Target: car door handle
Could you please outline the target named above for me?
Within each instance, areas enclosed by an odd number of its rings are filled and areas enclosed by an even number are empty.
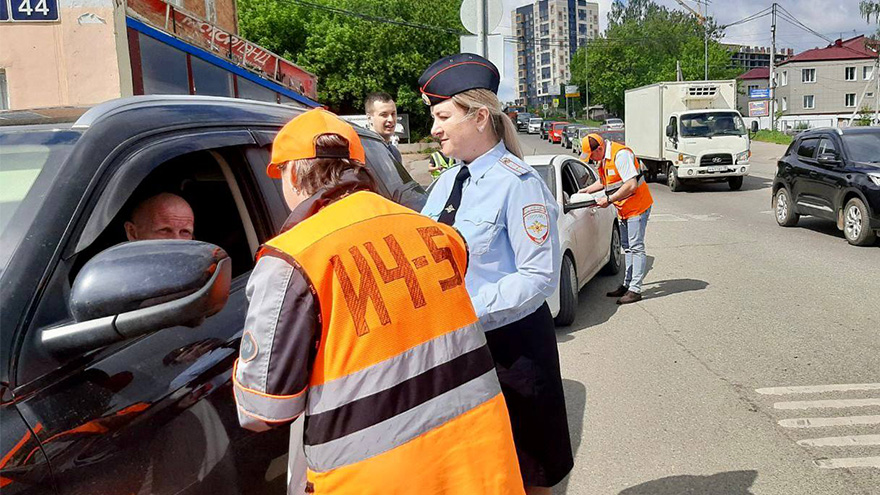
[[[817,172],[813,171],[809,172],[809,173],[810,178],[818,178],[819,176],[819,175]]]
[[[597,213],[598,212],[598,208],[594,207],[590,208],[589,207],[589,211],[591,215],[591,216],[595,216]]]

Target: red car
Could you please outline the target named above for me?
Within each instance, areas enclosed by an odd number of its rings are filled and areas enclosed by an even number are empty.
[[[554,122],[549,132],[549,141],[552,143],[560,143],[562,138],[562,132],[564,127],[570,123],[566,122]]]

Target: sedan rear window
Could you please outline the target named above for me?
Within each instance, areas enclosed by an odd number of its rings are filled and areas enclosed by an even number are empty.
[[[813,158],[818,144],[818,138],[811,138],[802,140],[798,147],[798,156],[805,158]]]
[[[842,138],[850,158],[854,161],[868,163],[880,163],[880,133],[875,133],[844,134]]]

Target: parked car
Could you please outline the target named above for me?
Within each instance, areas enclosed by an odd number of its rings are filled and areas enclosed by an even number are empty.
[[[618,118],[606,118],[600,129],[604,131],[611,130],[624,130],[625,128],[624,122]]]
[[[554,122],[555,121],[549,120],[544,120],[541,126],[540,133],[540,137],[545,140],[549,138],[549,132]]]
[[[588,134],[595,133],[600,133],[599,129],[595,127],[587,127],[585,126],[578,129],[578,133],[576,138],[572,140],[572,150],[575,154],[579,155],[583,153],[583,147],[582,149],[583,140]]]
[[[528,128],[528,134],[539,134],[540,130],[543,123],[543,119],[538,117],[533,117],[529,119]]]
[[[272,140],[281,127],[304,109],[240,99],[191,96],[144,96],[115,100],[92,107],[72,124],[0,126],[0,177],[5,195],[0,220],[3,248],[0,252],[0,449],[4,494],[108,494],[112,493],[285,494],[289,431],[286,427],[257,434],[239,427],[232,389],[232,365],[238,354],[247,304],[245,286],[259,246],[278,233],[289,214],[279,182],[265,176]],[[195,211],[195,241],[157,241],[127,242],[123,226],[135,204],[156,191],[176,192],[187,200]],[[357,127],[380,194],[418,210],[426,200],[424,191],[391,156],[378,134]]]
[[[579,190],[598,180],[597,172],[582,161],[566,154],[552,155],[526,156],[526,163],[532,166],[544,180],[557,200],[559,209],[558,227],[563,258],[559,287],[548,302],[557,326],[571,325],[576,313],[579,291],[600,271],[609,275],[617,274],[621,268],[623,258],[616,214],[611,208],[597,208],[586,203],[573,203],[572,198]]]
[[[858,128],[845,129],[829,128],[809,130],[798,135],[778,162],[773,185],[773,203],[776,219],[779,225],[787,227],[796,225],[801,215],[809,215],[834,221],[844,234],[850,244],[862,246],[873,244],[880,233],[880,127]]]
[[[563,130],[565,126],[570,124],[567,122],[554,122],[552,125],[548,134],[549,138],[547,139],[552,143],[559,143],[561,142]]]
[[[621,130],[615,131],[602,131],[598,133],[604,140],[608,141],[612,141],[621,144],[625,144],[625,131]]]
[[[521,112],[517,114],[515,125],[516,125],[518,132],[527,132],[528,128],[528,123],[531,118],[536,116],[530,113],[525,112]]]
[[[579,129],[586,127],[582,124],[572,124],[563,128],[562,140],[561,145],[565,148],[571,149],[573,141],[577,139],[577,134]]]

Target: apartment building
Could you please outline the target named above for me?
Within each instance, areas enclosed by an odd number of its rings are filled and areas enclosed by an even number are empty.
[[[583,0],[539,0],[512,11],[512,22],[514,34],[517,39],[517,103],[529,107],[551,102],[560,95],[560,87],[571,80],[570,63],[576,52],[587,40],[596,38],[599,34],[599,3]]]
[[[737,108],[743,116],[753,116],[749,110],[749,102],[765,101],[770,98],[756,97],[752,96],[752,90],[767,90],[769,87],[769,67],[756,67],[737,77],[738,82]]]
[[[781,63],[777,69],[776,105],[782,113],[779,129],[791,129],[801,123],[805,123],[813,127],[828,126],[845,127],[854,113],[865,107],[873,112],[878,104],[878,84],[877,75],[878,53],[870,47],[871,40],[862,35],[845,40],[838,40],[824,48],[815,48],[798,54]]]

